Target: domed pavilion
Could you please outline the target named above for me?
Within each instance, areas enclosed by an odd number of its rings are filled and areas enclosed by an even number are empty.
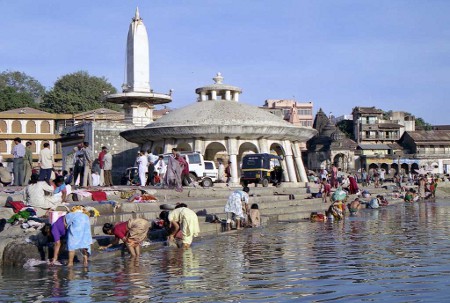
[[[248,153],[275,153],[283,157],[284,179],[288,182],[308,182],[300,151],[299,144],[305,142],[318,132],[314,129],[296,126],[285,121],[269,112],[254,106],[240,103],[239,98],[242,91],[239,87],[223,84],[223,78],[219,73],[213,79],[215,83],[207,86],[196,89],[197,102],[171,112],[143,128],[128,130],[121,133],[122,137],[131,142],[139,144],[142,150],[151,150],[153,154],[169,153],[175,147],[182,151],[197,151],[204,155],[205,160],[215,160],[218,153],[225,154],[224,160],[231,161],[232,184],[239,184],[239,166],[242,156]]]

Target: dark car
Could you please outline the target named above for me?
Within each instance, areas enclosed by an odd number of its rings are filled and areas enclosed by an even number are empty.
[[[245,186],[253,182],[255,185],[262,184],[265,188],[271,183],[275,185],[281,183],[282,179],[282,173],[283,171],[281,165],[282,158],[279,156],[266,153],[260,154],[249,154],[243,157],[242,161],[241,176],[241,183]]]

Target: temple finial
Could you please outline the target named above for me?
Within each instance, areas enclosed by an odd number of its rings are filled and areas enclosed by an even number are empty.
[[[218,72],[216,76],[216,77],[213,78],[213,79],[215,82],[215,84],[222,84],[224,78],[222,76],[220,72]]]
[[[135,17],[134,16],[133,20],[136,21],[140,20],[139,10],[137,6],[136,8]]]

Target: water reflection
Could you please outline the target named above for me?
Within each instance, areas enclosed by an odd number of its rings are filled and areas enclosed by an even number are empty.
[[[3,268],[0,277],[0,302],[256,302],[340,301],[345,302],[375,301],[416,302],[442,302],[450,300],[446,290],[450,273],[449,240],[450,225],[449,221],[450,205],[446,200],[416,204],[398,205],[376,210],[362,209],[356,216],[346,218],[344,222],[278,224],[215,238],[201,239],[191,248],[186,250],[164,247],[143,254],[139,263],[123,257],[93,262],[88,269],[59,267],[39,267],[31,270]]]

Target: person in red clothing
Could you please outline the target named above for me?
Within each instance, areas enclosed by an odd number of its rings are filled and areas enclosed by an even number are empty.
[[[328,197],[332,196],[331,195],[331,185],[328,183],[326,178],[323,178],[321,184],[321,186],[319,192],[323,193],[322,194],[322,199],[325,204],[328,200]]]
[[[105,146],[103,146],[101,151],[98,156],[98,160],[100,169],[100,186],[104,186],[104,157],[107,152],[107,147]]]
[[[194,186],[195,188],[195,185],[191,179],[189,173],[189,165],[185,158],[185,156],[181,156],[180,154],[177,154],[176,158],[180,163],[183,169],[182,172],[181,176],[182,184],[189,186]]]
[[[103,227],[103,232],[108,235],[114,235],[115,238],[109,245],[100,247],[102,249],[108,248],[119,243],[121,239],[129,250],[132,258],[139,257],[140,255],[140,244],[147,238],[150,225],[146,219],[140,218],[132,219],[122,222],[120,222],[114,225],[110,223],[105,223]]]

